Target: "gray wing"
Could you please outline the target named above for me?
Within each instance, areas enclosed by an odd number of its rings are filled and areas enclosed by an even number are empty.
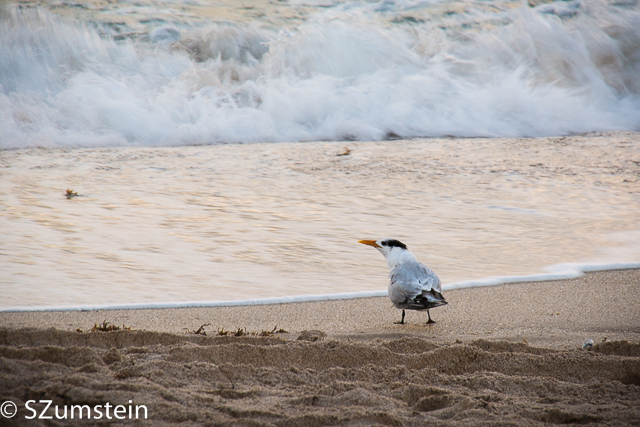
[[[447,303],[441,295],[441,283],[438,277],[427,267],[420,263],[402,263],[390,271],[389,297],[396,307],[417,309],[433,307]]]
[[[441,294],[441,284],[440,280],[436,274],[430,269],[422,263],[418,263],[418,267],[422,272],[422,273],[426,278],[424,284],[423,290],[433,290]],[[429,285],[430,289],[427,288]]]
[[[391,282],[397,281],[401,281],[415,292],[416,296],[423,291],[427,291],[434,290],[441,293],[441,283],[436,274],[422,263],[404,263],[395,267],[390,273]]]

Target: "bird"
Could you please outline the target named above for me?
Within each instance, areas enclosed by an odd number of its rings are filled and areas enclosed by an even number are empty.
[[[395,307],[402,310],[402,319],[394,324],[405,324],[405,309],[422,311],[426,310],[428,314],[427,324],[435,323],[430,316],[429,309],[448,304],[441,292],[441,282],[437,275],[425,265],[417,261],[416,257],[409,251],[404,243],[392,238],[386,238],[377,240],[360,240],[359,243],[372,246],[380,251],[386,258],[389,268],[389,277],[388,294],[390,299]]]

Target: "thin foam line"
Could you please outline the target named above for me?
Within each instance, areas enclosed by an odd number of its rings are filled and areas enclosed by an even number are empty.
[[[342,300],[388,296],[386,290],[314,295],[302,295],[231,301],[197,301],[163,302],[120,304],[56,306],[34,306],[0,307],[0,312],[30,312],[53,311],[86,311],[109,310],[148,309],[215,307],[248,306],[266,305],[321,301]],[[556,264],[544,268],[546,273],[516,276],[496,276],[475,280],[456,282],[442,286],[443,291],[517,283],[544,281],[563,280],[581,277],[584,273],[589,272],[629,269],[640,269],[640,262],[626,262],[624,263],[588,264],[570,263]]]

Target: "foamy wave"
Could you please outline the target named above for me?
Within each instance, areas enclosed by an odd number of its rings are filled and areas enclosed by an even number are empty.
[[[259,26],[217,25],[197,30],[182,30],[169,26],[157,27],[141,37],[118,42],[81,23],[62,22],[42,10],[4,9],[0,21],[0,148],[43,146],[177,145],[262,141],[297,141],[349,139],[378,140],[390,137],[444,136],[543,136],[595,131],[640,130],[640,16],[636,7],[577,2],[562,3],[490,13],[474,10],[473,4],[454,18],[436,15],[432,22],[407,21],[401,13],[414,6],[385,2],[372,4],[350,3],[330,8],[294,29],[266,30]]]

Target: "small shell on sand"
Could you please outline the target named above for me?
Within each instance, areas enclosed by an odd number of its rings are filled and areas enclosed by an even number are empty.
[[[594,344],[594,341],[591,339],[587,339],[583,342],[582,347],[582,348],[587,350],[591,350]]]

